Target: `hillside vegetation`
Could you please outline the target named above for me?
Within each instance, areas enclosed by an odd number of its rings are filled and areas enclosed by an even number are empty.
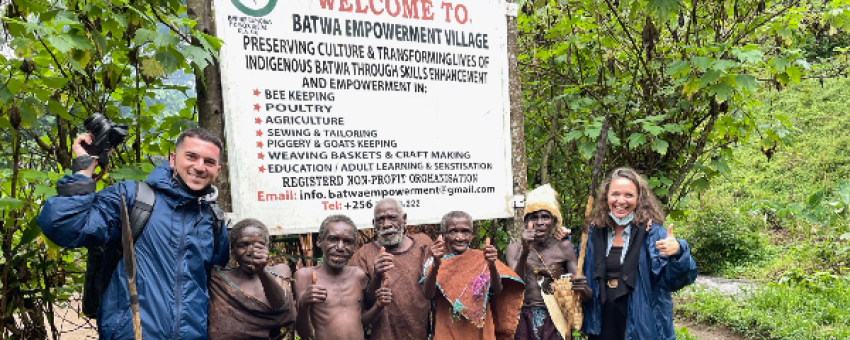
[[[850,79],[834,79],[823,81],[805,81],[782,92],[772,91],[760,94],[761,107],[753,113],[760,124],[774,124],[771,117],[786,116],[794,127],[786,131],[793,135],[794,143],[780,148],[760,144],[757,138],[735,150],[740,162],[731,166],[725,180],[706,191],[689,197],[686,217],[681,222],[702,272],[757,281],[760,287],[738,297],[728,297],[709,291],[690,289],[678,295],[677,313],[705,322],[723,324],[749,338],[770,339],[847,339],[850,335],[850,249],[850,175],[850,137],[847,133],[850,119]]]

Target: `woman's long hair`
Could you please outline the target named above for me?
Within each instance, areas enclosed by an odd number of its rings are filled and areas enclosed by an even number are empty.
[[[608,192],[612,181],[618,178],[625,178],[631,181],[636,187],[638,192],[637,203],[634,212],[635,216],[633,220],[633,224],[640,225],[645,225],[647,221],[652,220],[654,223],[663,225],[664,213],[652,191],[645,180],[633,169],[628,167],[622,167],[614,170],[601,184],[597,192],[594,208],[591,217],[591,223],[597,227],[602,228],[613,226],[613,221],[609,215],[610,210],[608,204]]]

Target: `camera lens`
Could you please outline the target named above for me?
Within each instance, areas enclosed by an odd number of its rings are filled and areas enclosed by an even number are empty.
[[[106,117],[99,113],[94,113],[84,121],[84,125],[87,131],[90,132],[93,136],[97,137],[102,135],[104,131],[110,129],[111,125]]]

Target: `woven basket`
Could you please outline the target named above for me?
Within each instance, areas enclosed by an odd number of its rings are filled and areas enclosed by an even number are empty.
[[[569,278],[561,278],[553,282],[550,287],[551,287],[560,308],[564,316],[570,325],[573,331],[577,331],[581,329],[583,320],[583,315],[581,302],[579,296],[572,291],[572,285]]]

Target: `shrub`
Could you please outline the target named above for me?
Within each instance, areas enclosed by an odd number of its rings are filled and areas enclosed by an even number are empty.
[[[766,239],[759,231],[764,227],[765,223],[760,217],[751,215],[736,208],[731,200],[714,198],[710,202],[707,198],[699,200],[696,209],[690,211],[685,217],[684,224],[687,226],[682,234],[676,236],[685,238],[691,246],[692,255],[700,271],[706,273],[714,273],[725,267],[739,265],[746,261],[756,260],[762,255],[766,244]]]

